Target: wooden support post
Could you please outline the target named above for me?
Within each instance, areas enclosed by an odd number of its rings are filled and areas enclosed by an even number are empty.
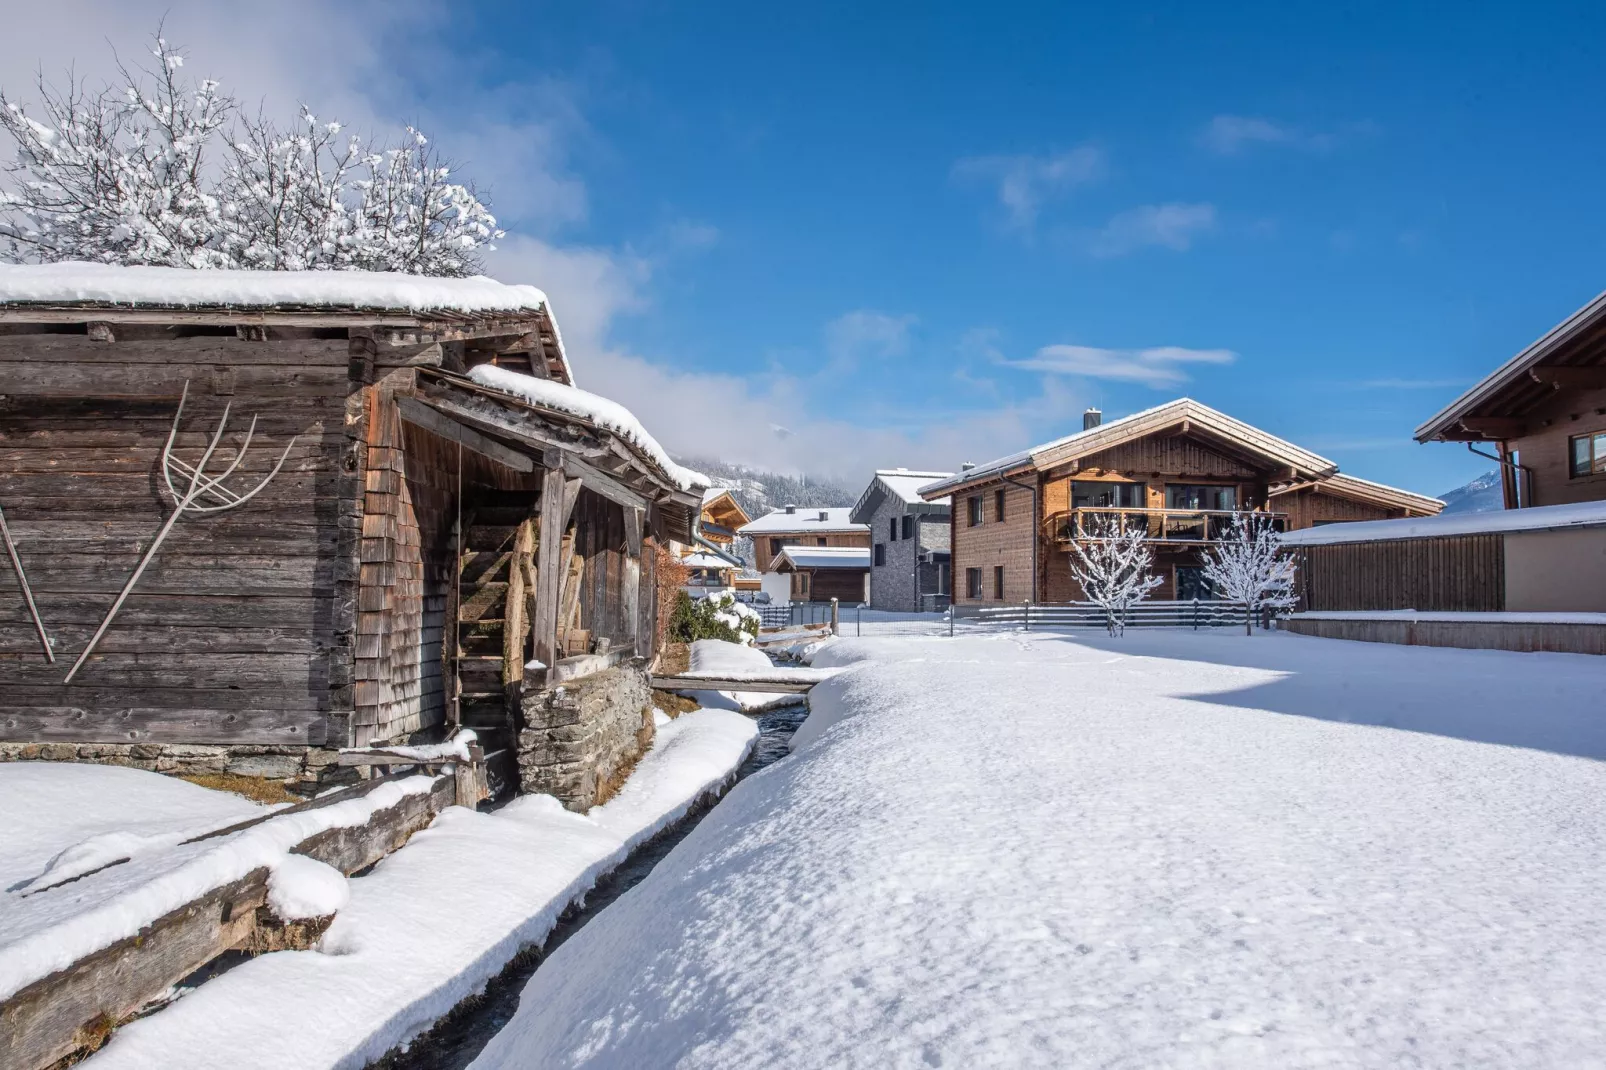
[[[839,621],[839,598],[833,597],[830,602],[831,618],[831,625],[830,629],[833,636],[840,636]]]
[[[536,617],[534,622],[535,658],[551,670],[561,656],[557,643],[559,601],[564,573],[561,563],[564,536],[580,487],[580,480],[567,480],[563,471],[562,454],[552,450],[546,458],[547,470],[543,479],[536,595]]]
[[[520,523],[515,534],[513,550],[509,562],[509,578],[504,607],[503,642],[503,682],[506,686],[523,679],[526,643],[531,623],[526,613],[526,564],[533,554],[534,526],[529,518]]]

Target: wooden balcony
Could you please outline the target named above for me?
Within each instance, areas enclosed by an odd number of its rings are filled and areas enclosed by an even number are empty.
[[[1135,528],[1145,531],[1150,540],[1170,544],[1207,544],[1223,538],[1230,528],[1237,511],[1225,510],[1152,509],[1104,507],[1084,507],[1055,513],[1045,518],[1045,532],[1052,541],[1063,544],[1095,538],[1095,530],[1113,520],[1124,530]],[[1277,531],[1285,530],[1286,513],[1256,511],[1254,515],[1271,518]]]

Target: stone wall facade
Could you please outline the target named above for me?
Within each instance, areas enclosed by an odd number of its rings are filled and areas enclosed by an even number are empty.
[[[569,809],[582,812],[606,799],[654,738],[650,678],[643,658],[553,687],[527,693],[521,697],[522,725],[517,748],[522,791],[554,795]]]
[[[902,501],[889,494],[883,496],[870,521],[872,552],[869,604],[873,609],[914,613],[923,609],[921,594],[940,594],[939,565],[918,559],[933,550],[947,551],[949,547],[949,518],[945,515],[915,513],[910,538],[902,538],[903,518],[909,510]],[[876,565],[878,555],[885,561]]]
[[[52,761],[121,766],[177,776],[225,773],[282,782],[289,792],[310,796],[331,786],[357,782],[358,769],[336,765],[338,751],[331,748],[298,747],[285,745],[206,745],[139,743],[128,744],[53,742],[45,743],[0,743],[0,761]]]

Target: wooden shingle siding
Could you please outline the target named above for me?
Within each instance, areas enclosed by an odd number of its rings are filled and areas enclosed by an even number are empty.
[[[343,744],[351,692],[337,605],[356,596],[357,562],[336,552],[359,524],[348,464],[347,414],[348,348],[345,339],[248,342],[223,336],[101,343],[73,334],[0,334],[0,500],[58,656],[55,666],[45,663],[7,561],[0,572],[0,741]],[[172,508],[160,472],[161,454],[186,380],[190,391],[174,453],[194,464],[231,403],[229,433],[218,450],[221,461],[231,458],[253,416],[258,418],[252,448],[228,485],[250,487],[270,471],[291,436],[300,436],[278,476],[248,504],[227,513],[183,517],[72,685],[60,683]]]
[[[994,602],[993,569],[1001,565],[1004,569],[1004,601],[1020,602],[1032,597],[1033,556],[1037,549],[1034,534],[1034,490],[998,481],[970,489],[955,497],[952,510],[954,597],[955,602]],[[982,596],[979,600],[968,597],[964,577],[966,568],[981,568],[984,574]],[[970,526],[968,499],[978,495],[982,501],[982,523]],[[1005,492],[1005,521],[995,521],[995,494],[1001,487]]]
[[[1422,611],[1457,612],[1504,611],[1505,593],[1503,536],[1498,534],[1470,535],[1333,544],[1299,548],[1301,609],[1335,611],[1416,609]]]

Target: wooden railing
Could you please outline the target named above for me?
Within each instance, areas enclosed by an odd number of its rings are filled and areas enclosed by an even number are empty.
[[[1112,521],[1122,530],[1137,528],[1156,541],[1179,543],[1206,543],[1219,540],[1226,534],[1239,511],[1226,510],[1154,509],[1107,507],[1082,507],[1049,515],[1045,520],[1045,528],[1049,539],[1064,543],[1095,538],[1097,530]],[[1284,529],[1287,514],[1258,512],[1253,515],[1271,517],[1275,528],[1280,531]]]
[[[961,603],[949,609],[948,618],[951,630],[955,621],[965,624],[1024,628],[1106,628],[1106,615],[1102,608],[1090,602],[1051,603]],[[1126,627],[1212,628],[1219,627],[1243,628],[1246,617],[1245,604],[1230,601],[1197,599],[1185,601],[1146,600],[1128,608],[1125,620]],[[1268,610],[1256,616],[1254,623],[1267,628],[1280,614]]]

